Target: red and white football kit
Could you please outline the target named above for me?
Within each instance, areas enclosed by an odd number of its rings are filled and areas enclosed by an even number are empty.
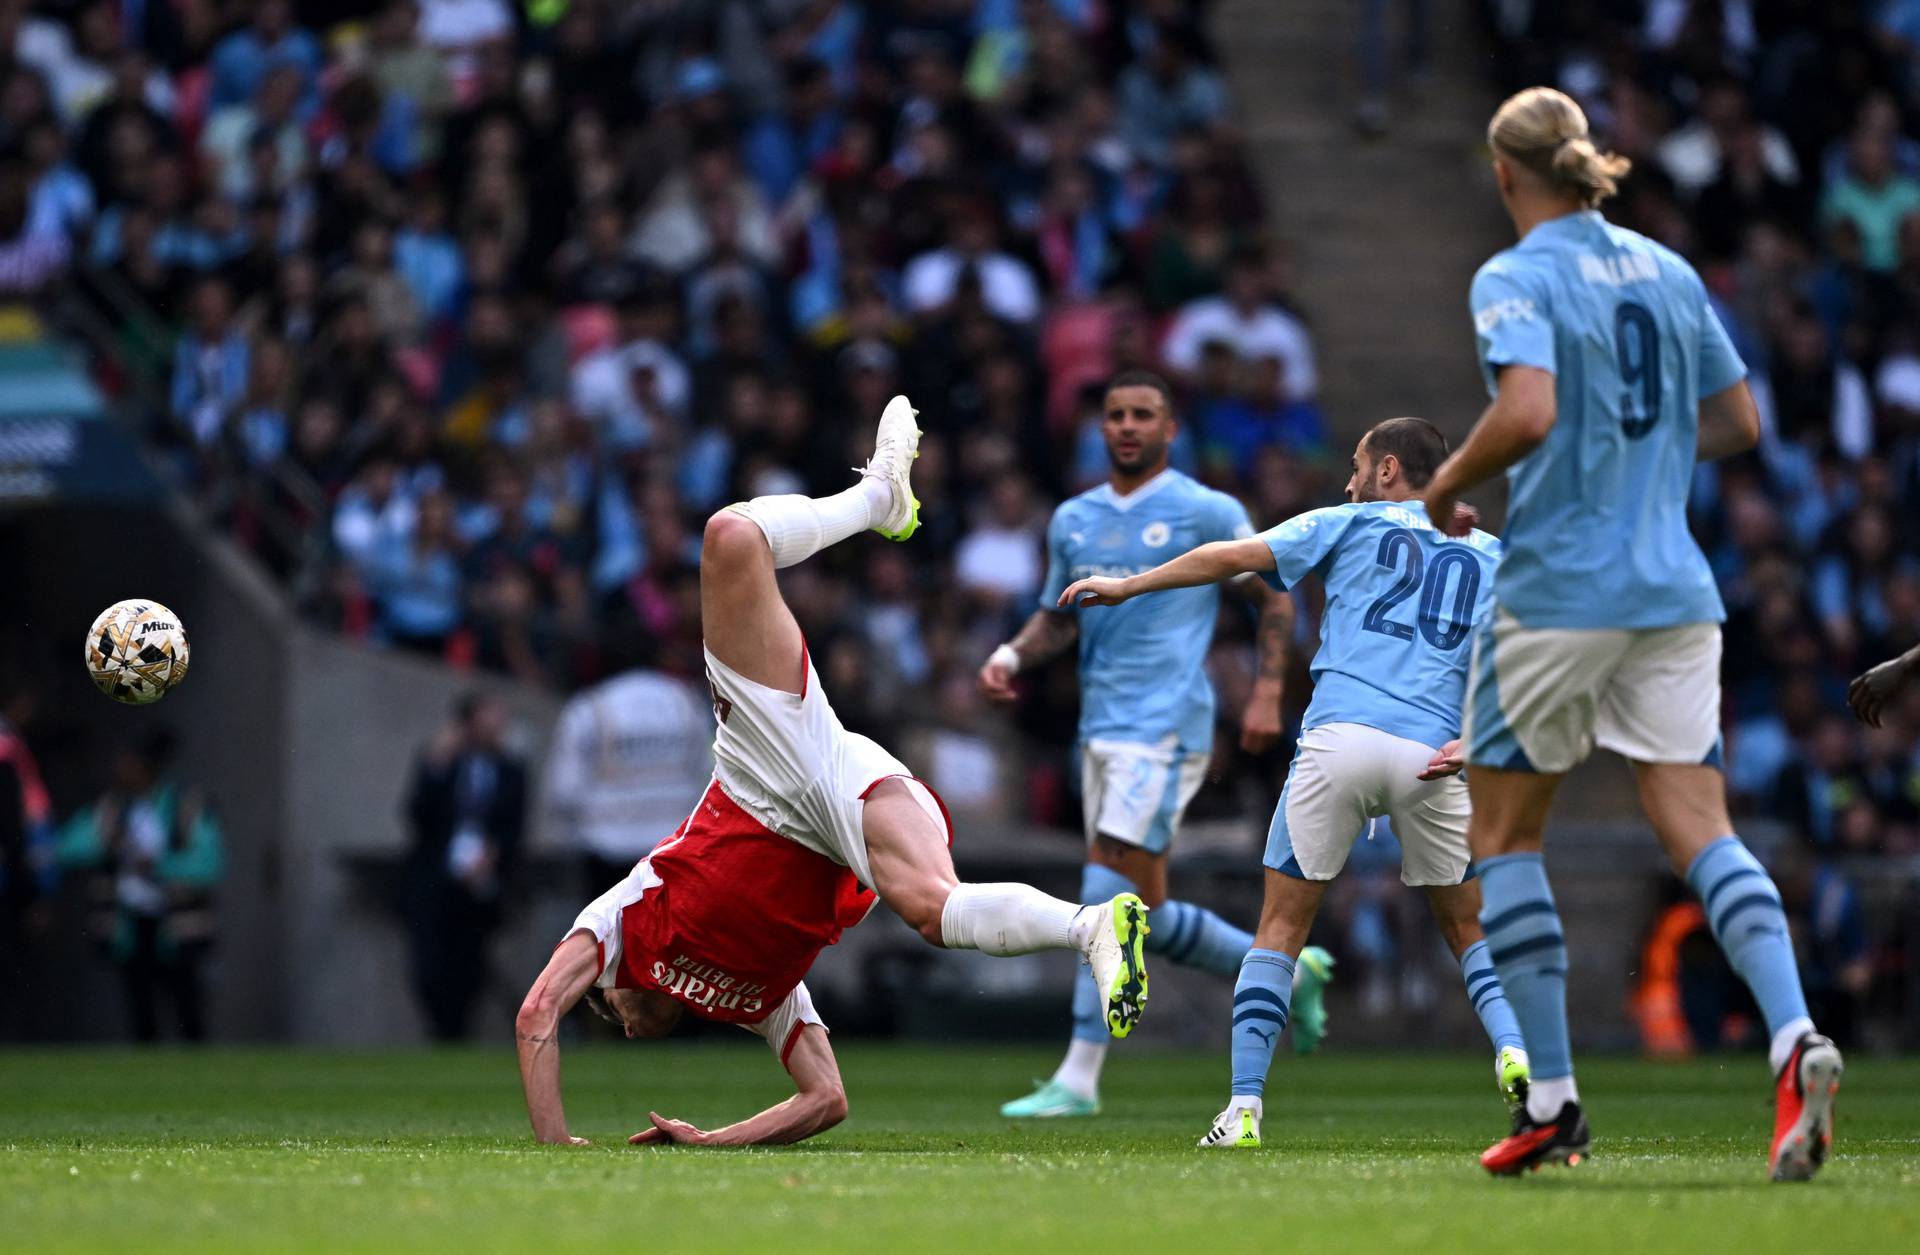
[[[640,988],[668,994],[700,1018],[736,1023],[767,1038],[783,1062],[804,1023],[820,1024],[802,980],[821,950],[864,917],[874,904],[861,821],[865,795],[887,778],[906,777],[913,797],[952,835],[941,803],[900,762],[866,737],[844,731],[806,661],[803,694],[783,693],[743,678],[707,654],[717,719],[715,778],[686,822],[616,885],[581,912],[569,934],[588,930],[600,944],[600,988]]]

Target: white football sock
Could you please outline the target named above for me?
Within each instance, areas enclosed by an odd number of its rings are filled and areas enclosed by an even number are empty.
[[[1803,1016],[1786,1023],[1773,1036],[1770,1044],[1769,1061],[1771,1070],[1776,1076],[1784,1068],[1800,1038],[1815,1030],[1812,1019]]]
[[[1107,1051],[1107,1043],[1082,1040],[1076,1037],[1070,1041],[1068,1052],[1052,1077],[1052,1081],[1085,1098],[1094,1098],[1098,1092],[1099,1081]]]
[[[857,485],[831,496],[816,499],[796,494],[763,496],[729,507],[756,523],[768,540],[776,568],[791,567],[827,547],[869,529],[885,518],[892,505],[892,490],[882,478],[864,476]]]
[[[951,891],[943,909],[941,924],[943,944],[949,949],[972,949],[999,956],[1019,955],[1050,949],[1074,948],[1070,937],[1074,916],[1082,907],[1056,899],[1022,883],[1001,882],[982,884],[959,884]]]
[[[1242,1110],[1250,1110],[1257,1121],[1263,1119],[1263,1100],[1260,1096],[1252,1095],[1236,1095],[1231,1096],[1227,1111],[1229,1115]]]
[[[1550,1079],[1532,1079],[1529,1083],[1526,1105],[1528,1113],[1534,1120],[1544,1122],[1556,1118],[1565,1102],[1578,1102],[1578,1092],[1573,1076]]]

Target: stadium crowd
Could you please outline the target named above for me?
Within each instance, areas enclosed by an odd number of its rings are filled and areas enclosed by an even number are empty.
[[[1051,503],[1105,477],[1096,420],[1101,379],[1143,365],[1177,377],[1187,405],[1179,464],[1247,498],[1263,524],[1332,498],[1310,334],[1286,301],[1286,256],[1268,236],[1196,0],[736,0],[506,4],[503,0],[402,0],[361,5],[100,3],[0,6],[0,46],[13,46],[0,94],[10,172],[28,191],[24,251],[64,262],[123,332],[122,360],[164,382],[154,420],[182,472],[323,619],[354,635],[571,689],[601,676],[617,640],[644,637],[669,671],[699,676],[695,551],[705,513],[756,493],[843,488],[887,396],[908,392],[929,428],[918,472],[927,525],[909,548],[861,547],[794,578],[792,596],[846,721],[886,738],[932,715],[947,789],[984,800],[1004,791],[1058,818],[1064,756],[1029,781],[999,780],[972,671],[1029,608],[1042,579],[1038,544]],[[1074,712],[1063,677],[1029,701],[1022,722],[1063,744]]]

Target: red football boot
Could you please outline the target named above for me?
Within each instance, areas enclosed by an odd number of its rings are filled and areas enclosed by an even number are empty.
[[[1800,1039],[1775,1082],[1776,1121],[1770,1157],[1770,1178],[1775,1181],[1810,1181],[1824,1161],[1831,1143],[1834,1099],[1845,1064],[1832,1040],[1811,1032]]]
[[[1480,1158],[1481,1166],[1494,1175],[1517,1175],[1527,1169],[1537,1170],[1542,1164],[1576,1165],[1587,1157],[1591,1135],[1580,1106],[1574,1102],[1567,1102],[1552,1120],[1539,1122],[1529,1115],[1524,1104],[1515,1112],[1513,1132],[1483,1152]]]

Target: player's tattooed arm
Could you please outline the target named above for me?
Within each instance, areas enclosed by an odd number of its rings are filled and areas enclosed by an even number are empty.
[[[798,1090],[791,1098],[746,1120],[710,1131],[650,1111],[651,1126],[629,1137],[630,1145],[772,1145],[798,1142],[841,1123],[847,1115],[847,1100],[827,1033],[817,1025],[806,1025],[785,1062]]]
[[[1011,701],[1018,695],[1011,681],[1019,671],[1045,664],[1064,653],[1077,642],[1078,626],[1072,615],[1042,608],[1034,613],[1011,641],[999,646],[983,665],[979,674],[979,683],[984,693],[994,700]]]
[[[583,929],[570,935],[557,949],[523,1001],[515,1023],[516,1045],[525,1098],[536,1139],[547,1144],[586,1145],[588,1141],[568,1134],[561,1093],[558,1027],[561,1019],[583,995],[600,973],[600,950],[594,937]]]
[[[1271,748],[1281,735],[1284,680],[1294,620],[1293,599],[1256,578],[1241,578],[1228,585],[1256,604],[1259,616],[1256,628],[1256,675],[1242,719],[1241,747],[1251,753],[1262,753]]]

